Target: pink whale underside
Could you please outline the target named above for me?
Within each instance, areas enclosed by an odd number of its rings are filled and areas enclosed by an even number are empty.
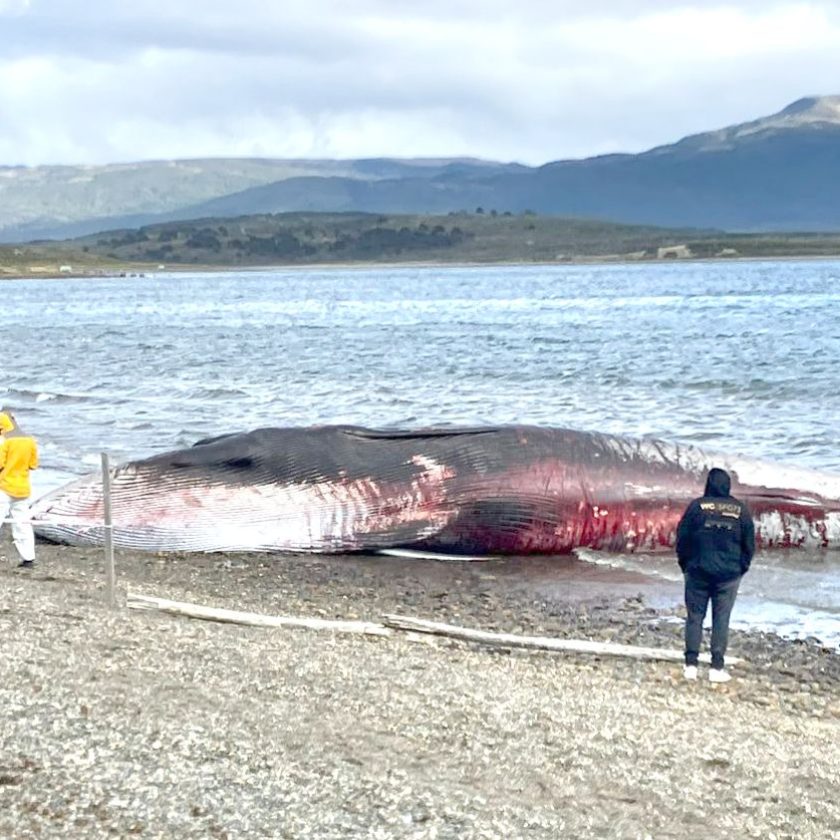
[[[171,543],[173,548],[315,551],[367,550],[408,544],[430,550],[493,554],[564,554],[581,547],[620,552],[651,551],[673,547],[678,522],[688,502],[701,493],[701,477],[672,463],[641,472],[638,463],[570,464],[559,458],[545,458],[494,472],[456,471],[453,467],[431,461],[412,477],[323,478],[292,486],[234,484],[209,476],[203,481],[186,482],[127,468],[115,475],[112,510],[115,534],[164,534],[155,544],[144,544],[142,536],[131,544],[154,549],[166,548],[166,534],[187,534]],[[833,545],[840,535],[832,532],[828,515],[840,512],[840,502],[793,489],[757,487],[739,483],[734,475],[733,494],[747,502],[756,520],[759,546]],[[88,528],[91,542],[101,541],[100,525],[104,513],[100,486],[93,481],[53,507],[43,506],[39,515]],[[225,534],[214,544],[213,532]]]

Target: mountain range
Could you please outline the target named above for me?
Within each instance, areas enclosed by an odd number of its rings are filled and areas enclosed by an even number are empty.
[[[535,167],[465,158],[326,160],[219,159],[155,161],[94,166],[0,167],[0,241],[19,242],[43,238],[67,238],[112,229],[129,229],[159,222],[297,211],[438,214],[480,208],[487,211],[576,217],[635,224],[741,231],[840,231],[840,95],[799,99],[775,115],[696,135],[638,154],[613,154],[575,160],[562,160]]]

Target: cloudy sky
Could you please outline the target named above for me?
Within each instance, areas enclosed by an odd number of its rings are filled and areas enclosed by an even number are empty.
[[[771,114],[803,95],[840,94],[840,2],[649,0],[185,0],[0,0],[0,164],[97,163],[158,158],[217,156],[319,157],[418,156],[472,156],[534,164],[615,151],[640,151],[694,133]]]

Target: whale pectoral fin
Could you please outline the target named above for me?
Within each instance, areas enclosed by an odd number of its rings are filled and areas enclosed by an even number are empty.
[[[482,500],[467,504],[460,508],[454,519],[433,538],[426,541],[422,545],[453,553],[487,554],[516,553],[547,539],[556,542],[555,535],[560,519],[556,506],[529,499],[510,497]]]

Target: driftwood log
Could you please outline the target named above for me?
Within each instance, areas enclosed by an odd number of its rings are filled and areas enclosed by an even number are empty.
[[[648,660],[674,661],[683,662],[684,655],[682,651],[614,643],[526,636],[477,630],[410,617],[395,615],[386,615],[383,622],[387,627],[417,633],[428,633],[486,645],[578,653],[605,656],[615,656]],[[743,660],[733,657],[727,657],[727,665],[738,664]],[[701,661],[708,663],[710,659],[709,654],[700,654]]]
[[[677,662],[682,662],[683,653],[677,650],[645,647],[614,643],[515,635],[471,629],[412,617],[389,614],[384,617],[383,623],[275,616],[216,608],[128,592],[127,605],[129,609],[157,611],[176,616],[226,623],[263,627],[283,628],[288,627],[377,636],[390,636],[396,629],[412,636],[422,634],[442,636],[468,642],[500,647],[531,649],[593,655]],[[727,665],[741,664],[742,659],[727,657]],[[708,663],[709,654],[701,654],[701,661]]]
[[[248,612],[214,608],[185,602],[181,602],[150,596],[141,595],[129,592],[127,596],[127,605],[129,609],[158,611],[172,615],[225,623],[277,628],[292,627],[379,636],[388,636],[392,634],[391,630],[380,623],[360,621],[351,621],[274,616]]]

